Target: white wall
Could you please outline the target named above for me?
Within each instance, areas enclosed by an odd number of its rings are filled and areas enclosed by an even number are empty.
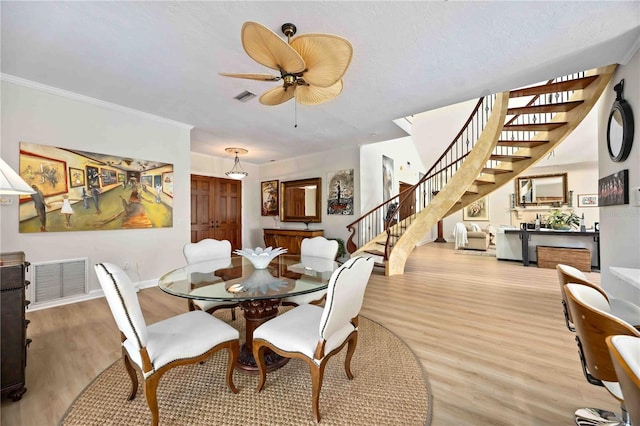
[[[322,181],[321,204],[321,223],[309,223],[309,229],[323,229],[325,237],[332,238],[341,238],[346,242],[349,236],[346,225],[358,218],[361,204],[361,180],[358,148],[346,148],[331,151],[267,163],[259,167],[259,178],[251,189],[256,202],[254,209],[256,216],[255,222],[245,225],[245,229],[249,227],[254,245],[264,246],[262,229],[277,227],[283,229],[305,229],[305,225],[301,223],[281,222],[275,216],[261,217],[260,212],[260,182],[271,180],[287,181],[301,179],[320,177]],[[327,215],[327,173],[346,169],[354,169],[354,211],[357,215]]]
[[[619,66],[603,96],[604,106],[608,104],[609,108],[603,108],[599,115],[598,136],[599,178],[603,178],[624,169],[629,169],[629,188],[640,187],[640,108],[640,51],[636,51],[631,60],[625,65]],[[601,282],[606,291],[611,293],[616,297],[622,297],[640,304],[640,289],[634,292],[624,291],[623,286],[609,271],[610,266],[633,268],[640,268],[640,207],[630,205],[624,205],[600,207],[601,245]],[[628,158],[623,162],[613,162],[608,155],[606,134],[609,113],[615,99],[614,85],[619,83],[621,79],[625,80],[624,92],[623,97],[630,105],[634,116],[635,126],[635,132],[632,149]]]
[[[1,157],[17,171],[19,164],[19,145],[20,141],[127,157],[154,160],[174,164],[173,228],[120,230],[31,233],[19,234],[18,229],[18,208],[16,195],[13,206],[0,206],[0,248],[1,252],[24,251],[30,263],[75,258],[88,257],[91,265],[100,262],[111,262],[123,266],[125,261],[133,265],[129,273],[133,281],[144,281],[158,278],[162,273],[183,264],[182,245],[189,240],[189,126],[46,87],[16,80],[7,81],[11,76],[3,76],[2,86]],[[92,265],[89,271],[91,290],[100,289]]]

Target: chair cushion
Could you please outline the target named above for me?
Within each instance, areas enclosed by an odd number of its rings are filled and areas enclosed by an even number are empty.
[[[287,302],[294,303],[298,305],[308,304],[315,301],[322,299],[327,292],[327,289],[323,289],[315,292],[294,296],[283,298],[283,302]]]
[[[239,331],[224,322],[202,311],[190,311],[147,326],[148,339],[147,350],[155,371],[156,370],[175,360],[195,357],[201,355],[220,343],[239,339]],[[128,338],[123,344],[133,362],[142,367],[141,357],[137,345]]]
[[[297,307],[259,326],[254,332],[253,340],[262,339],[280,349],[289,352],[298,352],[314,360],[318,365],[322,359],[314,359],[314,354],[318,343],[321,339],[319,332],[320,322],[324,308],[313,305],[305,304]],[[332,334],[331,338],[325,343],[325,355],[340,346],[355,328],[349,322],[342,329]]]

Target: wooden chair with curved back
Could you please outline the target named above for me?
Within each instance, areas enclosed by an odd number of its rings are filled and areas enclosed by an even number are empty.
[[[223,260],[228,259],[229,264],[231,264],[231,243],[227,240],[204,239],[196,243],[187,243],[183,248],[183,254],[186,260],[189,265],[214,260]],[[232,320],[236,320],[235,309],[238,305],[237,303],[208,301],[204,300],[188,299],[188,307],[190,311],[198,309],[211,314],[220,309],[231,308]]]
[[[640,307],[628,301],[611,297],[606,292],[602,287],[588,280],[584,273],[577,269],[568,265],[558,264],[556,267],[560,285],[562,298],[563,310],[567,327],[571,332],[575,331],[573,325],[571,314],[567,308],[567,302],[566,295],[564,291],[564,285],[571,283],[581,284],[592,287],[604,296],[609,303],[612,314],[634,326],[640,325]]]
[[[348,344],[345,362],[345,371],[348,378],[352,380],[351,361],[356,349],[358,332],[358,316],[361,308],[366,287],[373,268],[373,258],[356,257],[349,260],[332,274],[328,287],[326,303],[324,307],[308,304],[298,306],[257,327],[253,335],[253,353],[258,365],[260,378],[256,392],[260,392],[266,383],[266,367],[264,359],[264,352],[267,347],[285,357],[302,359],[309,365],[312,381],[312,407],[315,421],[320,422],[319,399],[325,366],[330,358]]]
[[[134,400],[138,387],[138,371],[144,383],[144,392],[152,417],[152,425],[157,426],[159,422],[159,412],[157,396],[157,389],[160,379],[168,370],[181,365],[198,363],[205,360],[218,350],[227,349],[229,353],[226,376],[226,384],[233,393],[239,392],[233,382],[233,371],[239,355],[239,332],[228,324],[202,311],[190,311],[147,326],[144,319],[134,286],[127,274],[117,266],[109,263],[102,263],[95,265],[96,273],[121,335],[122,354],[125,367],[132,384],[128,400]]]
[[[640,425],[640,338],[631,336],[626,336],[616,335],[614,336],[608,336],[606,340],[622,392],[632,425]]]
[[[334,261],[336,257],[339,247],[338,241],[333,240],[329,240],[321,236],[303,239],[301,246],[301,259],[303,262],[306,257],[311,263],[321,263],[321,259]],[[296,306],[309,303],[312,304],[320,304],[325,300],[327,291],[321,290],[319,291],[300,295],[283,298],[282,305],[287,306]],[[320,262],[314,262],[314,258],[320,260]]]
[[[573,320],[576,332],[576,340],[583,356],[586,367],[591,378],[590,383],[603,386],[620,402],[622,414],[622,421],[628,422],[624,399],[606,341],[607,337],[613,335],[626,335],[640,337],[640,332],[631,325],[612,314],[610,305],[606,297],[596,289],[587,285],[570,283],[564,286],[570,313]],[[575,411],[576,424],[582,425],[612,424],[612,422],[619,421],[614,414],[608,411],[590,408],[582,408]]]

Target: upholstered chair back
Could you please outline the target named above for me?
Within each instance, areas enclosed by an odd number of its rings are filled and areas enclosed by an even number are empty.
[[[135,344],[138,350],[147,345],[147,328],[132,281],[129,277],[122,269],[115,265],[110,263],[101,263],[94,266],[95,270],[100,283],[113,316],[119,329],[129,341]]]
[[[227,258],[231,258],[231,243],[227,240],[204,239],[196,243],[187,243],[183,248],[183,254],[188,264],[198,263],[216,259]]]
[[[346,329],[352,319],[357,317],[361,308],[366,287],[374,265],[373,259],[369,257],[355,257],[349,260],[332,274],[328,287],[326,303],[321,318],[319,331],[322,338],[328,340],[336,333]]]
[[[303,239],[301,246],[301,256],[311,256],[334,260],[337,254],[339,246],[337,240],[329,240],[321,236]]]

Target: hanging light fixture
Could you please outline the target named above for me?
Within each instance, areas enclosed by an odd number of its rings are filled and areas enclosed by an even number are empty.
[[[243,155],[248,153],[248,150],[241,148],[236,148],[230,147],[232,148],[225,148],[225,152],[231,154],[235,153],[235,159],[233,168],[229,171],[224,174],[233,179],[241,180],[249,174],[243,170],[240,164],[238,155]]]

